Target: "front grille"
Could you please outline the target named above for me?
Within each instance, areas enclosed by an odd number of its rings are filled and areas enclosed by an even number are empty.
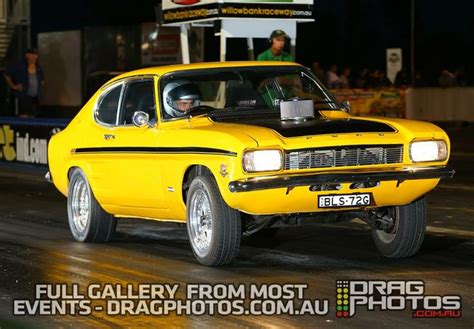
[[[330,167],[360,166],[365,165],[395,164],[403,162],[403,145],[360,145],[353,146],[330,148],[308,149],[303,149],[285,152],[285,161],[284,166],[285,170],[321,168]]]

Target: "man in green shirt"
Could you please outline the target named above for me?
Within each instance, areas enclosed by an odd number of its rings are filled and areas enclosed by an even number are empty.
[[[286,42],[289,36],[282,30],[275,30],[270,34],[271,47],[265,51],[258,55],[257,60],[260,61],[283,61],[294,62],[294,57],[287,53],[283,50]]]

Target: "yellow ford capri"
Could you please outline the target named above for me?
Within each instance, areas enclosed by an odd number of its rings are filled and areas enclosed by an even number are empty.
[[[143,69],[127,73],[114,78],[97,91],[66,128],[51,139],[48,150],[50,178],[67,199],[70,231],[75,240],[83,242],[106,242],[113,236],[118,218],[138,218],[185,223],[195,258],[204,265],[228,264],[237,256],[242,236],[254,234],[270,235],[282,227],[309,222],[361,219],[370,224],[375,245],[386,257],[406,257],[415,254],[421,246],[426,228],[426,202],[424,197],[442,178],[453,177],[454,171],[447,167],[450,149],[449,138],[443,130],[429,123],[399,119],[351,116],[348,103],[340,103],[306,68],[293,63],[271,62],[228,62],[169,66]]]

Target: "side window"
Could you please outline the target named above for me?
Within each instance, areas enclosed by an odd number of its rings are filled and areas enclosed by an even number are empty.
[[[135,112],[142,111],[149,114],[149,121],[156,120],[156,112],[153,79],[148,80],[134,81],[127,83],[122,104],[119,123],[121,125],[128,125],[133,124],[133,116]]]
[[[111,125],[116,125],[116,120],[119,101],[122,87],[122,85],[120,85],[107,92],[107,94],[101,98],[100,102],[96,110],[95,114],[96,118],[99,122]]]

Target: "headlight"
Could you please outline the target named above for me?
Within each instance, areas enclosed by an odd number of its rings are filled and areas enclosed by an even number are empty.
[[[445,161],[447,157],[447,147],[446,142],[441,140],[435,141],[415,141],[410,144],[410,157],[413,162]]]
[[[246,172],[276,171],[282,169],[283,158],[281,150],[257,150],[255,151],[249,151],[244,154],[243,159],[243,167]]]

